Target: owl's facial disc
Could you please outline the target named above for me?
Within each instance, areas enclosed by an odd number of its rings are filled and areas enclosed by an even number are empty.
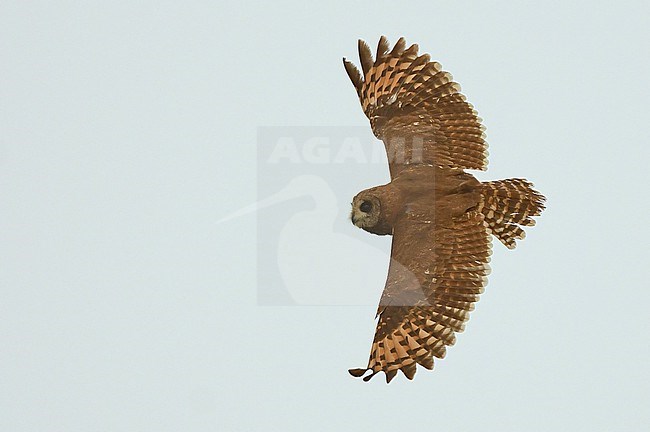
[[[376,196],[370,195],[364,195],[360,194],[355,197],[352,204],[351,219],[354,225],[360,228],[370,228],[376,225],[380,217],[380,201]]]

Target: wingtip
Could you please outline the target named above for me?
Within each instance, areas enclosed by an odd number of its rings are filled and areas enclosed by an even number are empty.
[[[429,370],[433,370],[434,368],[434,363],[433,358],[429,356],[422,359],[419,362],[420,365]],[[455,335],[454,337],[454,343],[455,341]]]
[[[384,60],[385,56],[389,53],[390,47],[387,37],[382,35],[379,40],[376,52],[375,61],[376,64]]]
[[[349,369],[348,372],[354,377],[358,378],[364,375],[368,369],[355,368],[353,369]]]
[[[372,67],[374,63],[369,45],[363,40],[359,39],[358,42],[358,47],[359,55],[364,75],[368,73],[368,72]]]
[[[397,57],[401,56],[404,51],[406,46],[406,42],[404,37],[400,37],[394,45],[392,49],[389,54],[389,55],[393,57]]]
[[[417,369],[416,363],[412,363],[409,365],[405,366],[401,368],[402,373],[405,375],[408,380],[413,380],[414,377],[416,373]]]

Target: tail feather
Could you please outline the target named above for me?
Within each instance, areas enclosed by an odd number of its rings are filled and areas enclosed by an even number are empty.
[[[521,226],[535,226],[535,221],[532,217],[539,216],[544,209],[545,197],[533,189],[533,184],[524,179],[508,179],[482,183],[481,200],[478,210],[483,213],[485,222],[491,233],[510,249],[514,249],[516,245],[515,240],[525,239],[525,233]]]

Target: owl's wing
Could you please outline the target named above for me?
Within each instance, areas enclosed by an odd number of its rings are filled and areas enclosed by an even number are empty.
[[[379,372],[385,371],[387,383],[401,370],[410,380],[415,375],[417,363],[428,369],[433,369],[433,357],[443,358],[447,347],[455,342],[455,332],[462,331],[474,304],[484,290],[489,272],[489,258],[491,254],[491,238],[486,228],[482,214],[476,211],[470,211],[454,219],[448,226],[436,226],[421,220],[413,220],[406,214],[397,223],[394,229],[391,261],[387,280],[377,313],[378,320],[368,365],[365,369],[351,369],[350,373],[358,378],[371,369],[372,374],[365,376],[366,381]]]
[[[357,92],[364,112],[369,119],[375,136],[384,141],[389,161],[391,177],[395,178],[405,166],[415,164],[432,164],[457,168],[483,170],[487,168],[487,145],[483,127],[477,113],[460,92],[460,86],[452,80],[451,74],[442,70],[440,64],[431,60],[428,54],[418,56],[418,46],[414,44],[407,49],[404,38],[400,38],[390,52],[387,39],[382,36],[377,49],[376,60],[373,60],[369,47],[364,41],[359,40],[359,52],[363,74],[350,62],[343,58],[346,70]]]

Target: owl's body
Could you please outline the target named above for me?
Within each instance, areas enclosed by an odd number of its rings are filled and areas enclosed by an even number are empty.
[[[452,169],[431,165],[416,165],[401,171],[399,176],[386,185],[369,189],[358,194],[353,201],[357,201],[367,195],[379,197],[381,204],[380,218],[377,224],[369,228],[361,227],[372,233],[380,235],[388,235],[392,233],[398,217],[406,215],[413,220],[442,226],[450,224],[453,216],[458,216],[462,214],[469,208],[477,206],[480,201],[480,189],[481,183],[471,175],[459,169]]]
[[[377,235],[394,235],[388,277],[377,313],[377,327],[367,368],[349,370],[353,376],[362,376],[368,369],[373,372],[364,381],[383,370],[389,382],[400,369],[409,379],[413,378],[417,363],[429,369],[433,368],[433,357],[443,358],[447,347],[455,342],[455,333],[462,330],[487,281],[492,234],[509,248],[515,248],[515,239],[523,239],[525,234],[521,227],[535,224],[531,217],[541,214],[544,197],[532,189],[532,184],[521,178],[481,183],[464,169],[487,169],[487,146],[482,126],[476,112],[459,92],[459,87],[438,63],[429,61],[428,55],[417,56],[417,44],[406,49],[404,39],[400,39],[389,53],[387,40],[382,36],[374,61],[366,44],[360,40],[359,49],[364,78],[353,65],[344,59],[344,64],[376,136],[384,141],[389,160],[391,183],[362,191],[353,199],[351,219],[360,228]]]

